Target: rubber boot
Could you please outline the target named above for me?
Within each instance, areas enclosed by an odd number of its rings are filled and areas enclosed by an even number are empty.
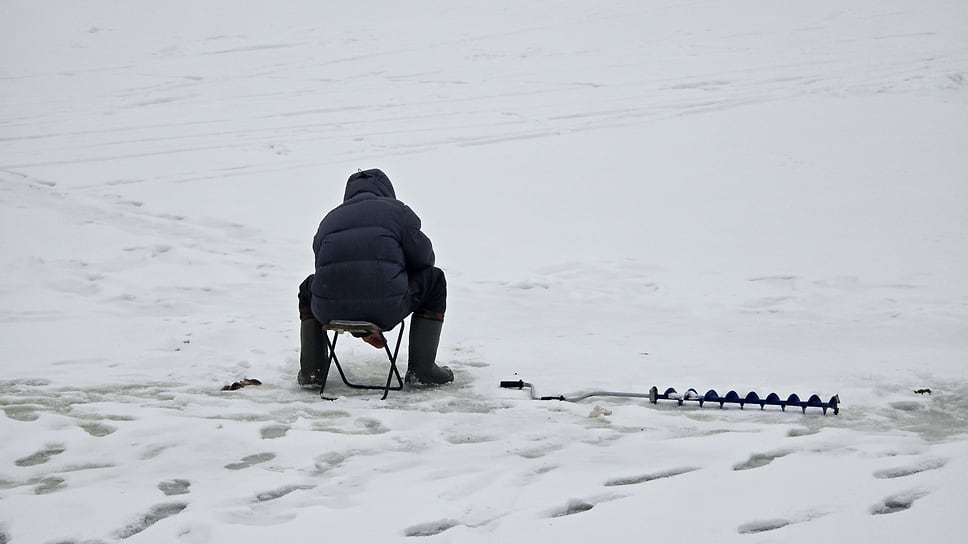
[[[441,367],[435,363],[443,322],[441,320],[431,319],[414,315],[411,320],[409,338],[408,368],[405,379],[408,384],[414,384],[437,385],[452,382],[454,378],[453,372],[447,366]]]
[[[301,320],[300,337],[300,368],[297,378],[299,385],[308,386],[319,386],[324,383],[328,375],[329,368],[328,347],[327,340],[321,324],[314,318]]]

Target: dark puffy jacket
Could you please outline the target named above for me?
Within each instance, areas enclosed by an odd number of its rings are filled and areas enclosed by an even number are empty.
[[[411,311],[408,293],[409,273],[434,265],[435,258],[430,239],[420,231],[421,221],[410,208],[395,198],[395,193],[389,179],[382,171],[374,169],[355,173],[349,177],[342,204],[327,214],[321,222],[313,242],[316,268],[312,286],[312,313],[323,324],[335,319],[369,321],[385,329],[393,327]]]

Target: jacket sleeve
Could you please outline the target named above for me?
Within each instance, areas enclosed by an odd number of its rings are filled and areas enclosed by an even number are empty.
[[[435,256],[430,239],[421,231],[421,223],[419,217],[408,207],[404,205],[403,232],[401,243],[405,260],[405,266],[408,271],[415,271],[434,266],[435,262]]]

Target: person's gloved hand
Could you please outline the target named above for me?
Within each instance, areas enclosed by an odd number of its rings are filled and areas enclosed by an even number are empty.
[[[365,342],[377,349],[383,349],[386,345],[384,337],[381,333],[374,332],[362,337]]]

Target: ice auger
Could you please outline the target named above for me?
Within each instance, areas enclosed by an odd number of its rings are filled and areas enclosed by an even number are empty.
[[[652,404],[657,404],[659,400],[669,400],[676,401],[680,407],[686,401],[695,402],[701,407],[706,403],[718,403],[721,409],[726,403],[739,404],[742,410],[747,404],[759,406],[761,410],[768,406],[779,406],[784,412],[787,406],[799,407],[805,415],[807,408],[820,408],[825,416],[830,409],[835,415],[839,414],[839,406],[840,400],[838,395],[832,396],[829,401],[823,401],[817,394],[811,395],[805,402],[796,394],[791,394],[785,400],[775,393],[770,393],[764,399],[754,392],[750,392],[743,398],[735,391],[730,391],[722,397],[712,389],[701,395],[692,387],[680,395],[673,387],[660,394],[657,387],[653,386],[648,393],[633,393],[606,391],[597,391],[585,393],[573,397],[557,396],[537,396],[533,384],[521,380],[500,382],[501,388],[518,389],[529,388],[533,400],[556,400],[570,402],[577,402],[593,396],[608,396],[617,397],[648,398]]]

